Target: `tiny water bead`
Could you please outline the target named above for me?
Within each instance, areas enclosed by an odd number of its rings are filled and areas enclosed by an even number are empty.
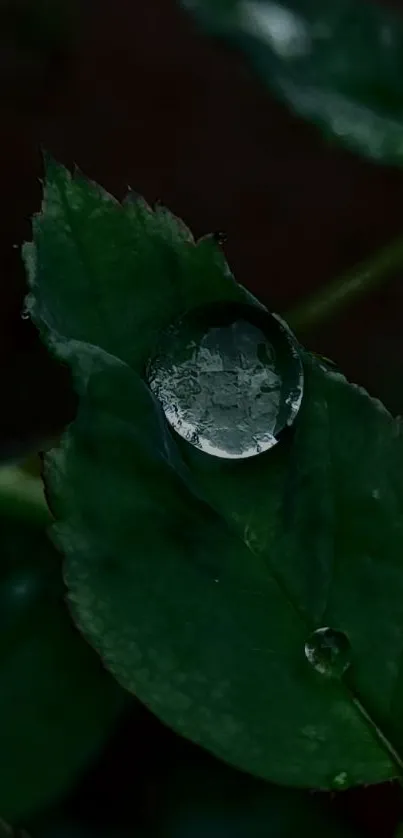
[[[342,771],[335,775],[332,779],[332,787],[336,790],[342,790],[347,788],[349,784],[349,778],[347,772]]]
[[[220,303],[197,308],[185,314],[166,329],[160,337],[155,351],[146,368],[146,376],[151,390],[160,402],[169,423],[181,437],[204,452],[221,458],[246,458],[262,453],[275,445],[282,430],[293,423],[301,403],[303,392],[303,368],[297,342],[285,323],[276,316],[254,305]]]
[[[350,665],[351,661],[351,647],[350,642],[346,634],[342,631],[336,630],[329,627],[324,627],[318,629],[311,634],[305,644],[305,655],[308,661],[317,672],[326,677],[333,678],[340,678]]]

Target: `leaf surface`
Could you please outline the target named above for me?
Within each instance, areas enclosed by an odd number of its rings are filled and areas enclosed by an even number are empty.
[[[123,205],[77,170],[74,177],[52,159],[47,159],[42,210],[33,220],[34,242],[24,244],[23,253],[31,288],[26,307],[51,345],[56,335],[97,345],[141,371],[149,357],[150,348],[159,335],[161,329],[182,311],[218,300],[257,301],[234,280],[222,252],[212,235],[195,242],[188,228],[163,207],[157,206],[154,211],[139,197],[130,192]]]
[[[212,241],[195,244],[168,212],[154,214],[139,201],[122,207],[82,178],[72,179],[52,162],[48,175],[43,213],[35,222],[33,243],[27,252],[31,286],[30,311],[51,349],[72,368],[79,397],[79,413],[61,443],[47,458],[47,484],[56,520],[54,534],[66,557],[66,577],[76,621],[119,681],[176,730],[235,765],[270,780],[290,785],[335,788],[386,780],[401,771],[403,749],[401,720],[403,635],[402,499],[402,426],[376,401],[303,351],[307,390],[293,431],[266,454],[233,463],[203,454],[174,436],[143,378],[144,366],[161,328],[186,309],[215,300],[251,299],[235,281]],[[305,655],[305,643],[313,631],[325,625],[345,633],[351,645],[351,668],[343,679],[325,678],[311,666]],[[119,219],[128,237],[122,244]]]
[[[393,663],[399,665],[401,652],[399,600],[402,583],[400,562],[392,578],[382,578],[380,546],[374,542],[375,562],[367,556],[366,516],[373,503],[371,482],[353,500],[353,515],[361,512],[360,522],[330,527],[329,512],[341,497],[329,497],[328,474],[320,467],[322,423],[307,426],[319,451],[313,457],[314,478],[290,445],[256,459],[253,464],[203,469],[185,462],[167,427],[159,406],[140,377],[125,364],[89,345],[69,345],[68,354],[75,370],[80,402],[78,416],[64,438],[62,447],[47,456],[47,473],[56,517],[55,538],[67,556],[66,577],[76,620],[119,681],[173,728],[239,767],[279,783],[326,788],[384,780],[397,773],[393,756],[359,709],[357,699],[388,726],[394,723],[388,706],[398,698],[398,678],[393,677]],[[319,676],[305,659],[304,644],[311,631],[325,623],[347,632],[354,654],[352,684]],[[360,394],[381,425],[385,416],[385,436],[394,434],[394,422],[365,396]],[[293,485],[301,476],[306,494],[315,493],[317,520],[305,493],[298,504]],[[329,373],[308,372],[309,383],[318,395]],[[341,566],[335,574],[335,536],[339,541]],[[350,387],[344,381],[342,397],[348,402]],[[380,677],[386,682],[380,695],[378,687]],[[345,540],[350,548],[344,565]]]

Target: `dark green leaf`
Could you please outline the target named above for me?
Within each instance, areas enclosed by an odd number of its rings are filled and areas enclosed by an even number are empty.
[[[31,287],[30,310],[50,347],[73,368],[80,403],[78,415],[61,445],[47,460],[47,479],[57,521],[55,535],[66,554],[66,575],[76,620],[115,676],[172,727],[239,767],[279,783],[329,788],[386,780],[400,772],[403,752],[402,729],[403,572],[402,555],[403,450],[400,426],[381,405],[305,353],[306,393],[295,431],[268,453],[235,463],[208,456],[172,436],[160,407],[139,375],[162,327],[192,304],[245,297],[208,239],[196,246],[167,212],[154,214],[140,203],[123,208],[81,178],[73,181],[52,162],[49,170],[44,211],[34,224],[35,243],[27,250]],[[304,648],[312,632],[328,625],[351,645],[351,667],[343,678],[327,678],[308,663]]]
[[[108,736],[127,699],[125,695],[103,669],[98,659],[73,625],[64,602],[64,588],[61,575],[60,558],[41,529],[22,520],[10,519],[1,514],[0,519],[0,755],[0,813],[10,822],[18,821],[48,804],[69,789]]]
[[[400,678],[402,570],[398,551],[402,527],[398,513],[401,447],[393,420],[361,392],[316,367],[308,369],[308,394],[294,444],[234,466],[197,454],[188,470],[156,404],[142,380],[128,366],[90,346],[69,346],[76,372],[81,408],[60,449],[50,454],[47,465],[57,523],[54,534],[67,556],[67,580],[75,618],[118,679],[170,725],[235,765],[280,783],[327,788],[384,780],[395,775],[398,768],[391,750],[364,716],[372,713],[385,731],[392,730],[395,746],[401,746]],[[327,680],[314,671],[305,658],[304,645],[312,629],[329,624],[349,634],[353,651],[352,681]],[[330,436],[329,415],[335,415],[336,429]]]
[[[244,51],[261,76],[274,92],[302,116],[317,123],[327,135],[355,150],[379,161],[401,165],[403,158],[403,94],[401,82],[403,71],[403,21],[400,16],[368,0],[285,0],[279,3],[269,0],[181,0],[181,2],[209,32],[226,38]]]
[[[181,312],[196,305],[224,299],[243,301],[255,299],[233,279],[222,252],[213,237],[206,237],[195,243],[189,230],[163,207],[158,206],[153,212],[141,198],[128,199],[123,206],[101,188],[77,172],[73,180],[70,172],[48,159],[42,211],[33,221],[34,242],[24,245],[24,258],[28,271],[32,293],[27,301],[27,308],[51,345],[60,335],[91,343],[141,369],[149,358],[150,348],[162,328]],[[138,303],[146,299],[150,304]]]

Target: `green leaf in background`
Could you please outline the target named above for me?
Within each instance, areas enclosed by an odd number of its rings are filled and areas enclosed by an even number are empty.
[[[0,820],[0,838],[30,838],[25,830],[13,829],[11,826],[1,819]]]
[[[403,160],[403,93],[401,81],[403,74],[403,19],[396,13],[368,0],[259,0],[179,0],[208,32],[225,38],[244,51],[262,78],[279,97],[284,100],[301,116],[318,124],[326,134],[353,150],[384,163],[401,165]]]
[[[301,792],[272,785],[235,771],[202,752],[193,761],[185,751],[185,759],[176,759],[161,777],[157,795],[157,804],[153,823],[146,838],[270,838],[294,838],[298,836],[320,836],[324,838],[357,838],[361,834],[352,829],[340,816],[335,805],[324,795]]]
[[[153,760],[150,776],[146,775],[136,787],[134,800],[128,810],[124,794],[117,790],[114,806],[108,805],[104,808],[102,798],[98,802],[96,814],[81,807],[77,815],[77,806],[68,802],[54,811],[46,813],[26,825],[31,838],[295,838],[299,836],[303,838],[363,838],[361,831],[353,829],[338,810],[338,801],[328,795],[296,791],[275,786],[232,769],[184,740],[174,737],[170,747],[163,734],[159,740],[159,760]],[[138,795],[143,795],[146,801],[144,808],[135,805]],[[113,828],[109,825],[112,812]]]
[[[0,815],[13,824],[47,806],[68,790],[102,746],[127,702],[126,696],[105,671],[96,655],[80,636],[72,622],[65,604],[60,559],[41,527],[1,512],[0,518],[0,754]]]
[[[165,210],[154,214],[140,201],[122,206],[80,176],[74,180],[53,162],[48,168],[43,213],[34,221],[34,243],[25,248],[31,287],[29,309],[49,347],[72,366],[79,398],[78,415],[58,448],[47,457],[47,481],[56,519],[55,536],[66,555],[66,576],[76,621],[118,680],[172,727],[234,765],[278,783],[329,789],[385,780],[401,773],[403,754],[402,706],[403,594],[402,542],[403,456],[401,425],[377,402],[305,353],[306,394],[293,433],[264,455],[232,463],[202,453],[173,436],[163,414],[141,375],[161,330],[186,309],[208,302],[250,298],[234,281],[222,256],[209,239],[194,245],[184,227]],[[325,675],[344,672],[337,662],[338,649],[328,643],[311,633],[328,626],[351,646],[351,665],[341,679]]]

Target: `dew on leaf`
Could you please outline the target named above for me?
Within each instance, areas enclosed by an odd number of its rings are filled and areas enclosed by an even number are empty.
[[[322,675],[331,678],[340,678],[350,665],[351,659],[351,649],[350,642],[346,634],[342,631],[336,630],[329,627],[324,627],[318,629],[311,634],[305,644],[305,655],[308,661],[315,670]]]
[[[333,788],[337,790],[345,789],[348,785],[348,775],[346,771],[342,771],[333,777],[332,784]]]
[[[178,434],[188,442],[205,452],[223,458],[247,458],[266,451],[276,443],[282,430],[294,421],[301,403],[303,391],[303,370],[297,342],[287,326],[276,316],[253,305],[221,303],[197,308],[189,312],[167,328],[160,337],[155,351],[146,368],[146,375],[150,388],[161,404],[168,421]]]

